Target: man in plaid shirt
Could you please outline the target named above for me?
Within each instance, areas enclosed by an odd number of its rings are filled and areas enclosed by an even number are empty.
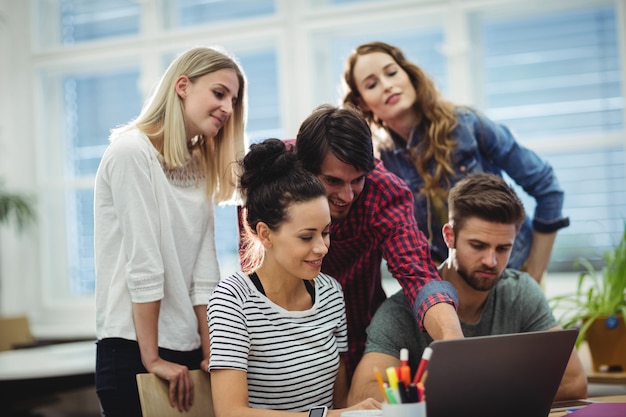
[[[346,362],[349,381],[363,353],[367,327],[380,304],[386,299],[381,280],[381,263],[384,258],[390,272],[399,282],[410,303],[419,327],[435,339],[463,338],[456,310],[457,302],[456,290],[450,283],[441,280],[431,259],[427,240],[418,227],[414,216],[413,195],[402,180],[386,170],[381,161],[374,159],[371,132],[366,120],[356,110],[323,105],[315,110],[301,125],[295,144],[298,158],[308,170],[318,176],[326,188],[332,220],[330,230],[331,244],[322,266],[322,271],[338,280],[343,288],[346,305],[349,345]]]

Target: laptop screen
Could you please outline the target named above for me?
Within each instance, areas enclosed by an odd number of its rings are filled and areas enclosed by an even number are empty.
[[[543,417],[547,416],[571,354],[578,332],[574,329],[474,337],[452,340],[435,341],[431,343],[432,355],[427,367],[428,374],[425,383],[427,415],[431,417],[467,416],[498,417],[505,415],[511,417]]]

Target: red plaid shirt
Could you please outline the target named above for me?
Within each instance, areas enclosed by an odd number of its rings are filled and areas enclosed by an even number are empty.
[[[416,316],[419,325],[422,329],[424,314],[433,305],[442,302],[456,305],[456,295],[443,285],[431,258],[427,240],[418,228],[414,215],[413,196],[403,180],[386,170],[378,160],[375,169],[367,175],[363,191],[353,204],[346,218],[337,222],[332,222],[330,230],[331,238],[330,249],[323,262],[322,271],[332,276],[340,282],[343,288],[346,305],[349,343],[349,349],[346,359],[348,374],[350,379],[363,353],[366,339],[366,329],[378,307],[386,298],[381,281],[381,261],[385,258],[390,272],[399,282]],[[421,291],[430,282],[428,286]]]

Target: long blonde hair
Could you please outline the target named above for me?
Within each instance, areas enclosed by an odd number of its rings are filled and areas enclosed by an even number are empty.
[[[345,105],[352,105],[361,110],[370,124],[389,130],[382,121],[375,116],[371,110],[366,109],[358,90],[354,76],[354,66],[360,56],[376,52],[384,53],[392,57],[399,66],[407,73],[416,93],[416,100],[412,108],[420,118],[420,124],[416,127],[423,135],[423,140],[418,147],[410,150],[411,157],[418,172],[424,182],[424,193],[435,195],[444,201],[447,200],[447,192],[450,187],[450,180],[454,173],[451,157],[453,151],[456,146],[456,142],[453,138],[453,131],[457,125],[455,114],[456,106],[442,97],[432,80],[416,65],[408,61],[400,49],[382,42],[371,42],[359,46],[352,52],[347,61],[343,79],[346,92],[343,101]],[[391,147],[394,143],[388,138],[378,143],[381,148]],[[428,170],[429,166],[434,168],[432,173]]]
[[[196,47],[181,53],[170,65],[153,90],[137,118],[125,128],[136,127],[145,132],[162,154],[165,165],[170,169],[182,168],[193,159],[197,159],[201,168],[206,172],[206,192],[213,197],[216,203],[226,201],[232,198],[237,188],[238,160],[245,152],[244,134],[246,117],[246,83],[243,71],[235,59],[224,51],[216,48]],[[175,84],[180,75],[185,75],[193,82],[202,76],[224,69],[232,70],[236,73],[239,83],[238,98],[233,107],[233,112],[224,125],[214,137],[205,139],[190,149],[187,140],[183,103],[176,91]]]

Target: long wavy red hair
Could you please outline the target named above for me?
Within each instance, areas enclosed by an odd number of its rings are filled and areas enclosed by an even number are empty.
[[[343,79],[346,92],[343,101],[344,105],[354,106],[361,110],[368,122],[374,126],[389,130],[382,121],[365,107],[354,78],[354,66],[360,56],[376,52],[384,53],[392,57],[397,64],[407,73],[416,93],[416,100],[412,107],[418,116],[419,123],[416,127],[423,135],[423,139],[419,146],[410,150],[411,156],[418,172],[424,181],[424,193],[437,196],[445,202],[447,198],[447,191],[450,186],[450,178],[454,173],[451,156],[456,144],[452,135],[457,123],[455,112],[456,106],[444,98],[437,89],[434,83],[424,72],[421,68],[407,60],[400,49],[383,42],[370,42],[359,46],[352,52],[347,61]],[[391,147],[393,143],[390,138],[384,139],[377,144],[381,148]],[[434,168],[432,172],[427,167]]]

